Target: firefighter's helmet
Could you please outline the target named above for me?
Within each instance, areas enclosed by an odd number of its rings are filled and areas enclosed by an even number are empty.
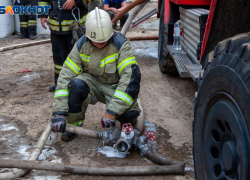
[[[112,27],[112,22],[108,13],[105,11],[97,7],[89,13],[86,18],[85,26],[86,30],[86,36],[92,41],[99,43],[105,42],[111,38],[114,32],[113,28]]]

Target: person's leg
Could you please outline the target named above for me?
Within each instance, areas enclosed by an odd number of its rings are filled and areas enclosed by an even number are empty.
[[[51,39],[52,49],[54,65],[54,82],[55,84],[50,86],[49,91],[50,92],[54,92],[57,84],[57,82],[59,75],[61,69],[62,69],[64,61],[65,61],[69,53],[68,45],[66,39],[65,40],[65,35],[59,35],[52,33],[51,34]]]
[[[121,18],[120,23],[121,21],[121,29],[123,27],[127,20],[129,16],[129,14],[127,13]]]
[[[78,126],[82,126],[83,122],[85,118],[85,113],[90,102],[90,98],[88,96],[89,92],[90,94],[90,89],[87,83],[84,81],[80,79],[76,78],[71,81],[70,82],[68,86],[69,92],[69,97],[68,101],[69,109],[69,114],[66,118],[66,123],[72,125]],[[61,136],[61,140],[65,141],[69,141],[74,139],[75,138],[75,134],[71,133],[66,131],[67,132],[62,133]]]
[[[98,88],[98,82],[89,74],[87,72],[76,77],[75,79],[71,80],[68,86],[69,92],[69,98],[68,102],[69,108],[69,114],[66,118],[66,123],[71,125],[82,126],[83,122],[85,118],[85,113],[89,104],[95,104],[99,101],[102,102],[104,101],[104,97],[99,93]],[[67,132],[63,132],[61,136],[61,140],[65,141],[69,141],[75,138],[75,134]]]
[[[72,33],[70,34],[65,35],[65,38],[67,43],[68,51],[69,53],[68,54],[70,53],[73,48],[74,44],[72,44],[73,37]]]
[[[32,14],[28,16],[28,35],[30,39],[35,39],[36,37],[36,27],[37,23],[36,18],[36,14],[35,16],[32,12]],[[33,6],[37,5],[37,0],[29,0],[28,3],[29,6],[33,7]]]
[[[19,15],[20,23],[20,28],[21,38],[28,38],[28,15],[22,14],[24,15]],[[24,6],[28,5],[28,0],[20,0],[20,6]]]
[[[109,15],[112,21],[113,17],[114,19],[114,15],[113,11],[107,11],[107,12]]]

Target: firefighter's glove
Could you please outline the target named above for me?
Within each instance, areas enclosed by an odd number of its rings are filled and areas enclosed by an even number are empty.
[[[52,119],[52,130],[55,134],[55,132],[61,132],[64,128],[65,130],[65,124],[66,126],[65,120],[65,116],[63,115],[54,115]]]
[[[105,128],[114,127],[116,123],[115,119],[116,121],[116,116],[113,115],[106,112],[104,116],[102,117],[101,122],[103,128],[104,128],[107,127]]]

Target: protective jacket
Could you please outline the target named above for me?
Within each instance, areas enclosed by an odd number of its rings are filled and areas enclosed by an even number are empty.
[[[100,49],[95,47],[85,35],[78,40],[71,52],[68,56],[60,73],[57,89],[55,93],[53,108],[53,115],[58,114],[63,114],[67,115],[69,110],[68,101],[69,92],[68,87],[69,82],[80,74],[85,73],[89,73],[98,81],[109,85],[116,88],[112,99],[107,106],[107,111],[112,114],[118,117],[133,105],[138,96],[140,88],[141,74],[133,51],[128,39],[125,38],[122,34],[115,32],[105,47]]]
[[[75,20],[74,15],[78,21],[79,18],[79,24],[84,27],[85,20],[88,13],[88,9],[84,5],[88,2],[84,0],[75,0],[76,6],[77,8],[74,10],[63,10],[62,8],[66,0],[38,0],[38,5],[41,6],[46,6],[50,5],[51,7],[50,12],[49,10],[49,15],[40,15],[39,18],[44,17],[48,18],[48,24],[51,31],[52,32],[59,35],[64,34],[69,34],[73,32],[70,29],[70,24]],[[78,9],[79,7],[79,15],[78,12],[77,7]],[[79,16],[80,13],[80,18]]]

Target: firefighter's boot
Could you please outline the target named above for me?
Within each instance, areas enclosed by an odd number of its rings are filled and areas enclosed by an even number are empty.
[[[69,141],[73,140],[76,136],[77,135],[69,132],[65,132],[61,134],[61,140],[64,141]]]
[[[28,35],[31,40],[37,39],[36,38],[36,26],[29,26],[28,29]]]
[[[28,38],[28,28],[25,28],[21,27],[20,30],[21,35],[21,39]]]
[[[54,80],[55,84],[54,85],[50,85],[49,88],[49,92],[55,92],[57,84],[57,81],[59,77],[59,74],[56,74],[55,72],[54,76]]]
[[[55,92],[56,86],[57,85],[50,85],[49,88],[49,92]]]

